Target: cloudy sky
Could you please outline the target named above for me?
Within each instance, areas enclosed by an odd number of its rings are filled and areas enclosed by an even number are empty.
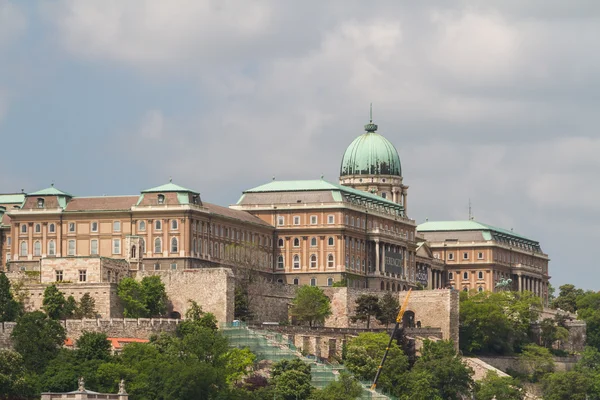
[[[55,182],[57,187],[78,195],[129,194],[172,180],[200,191],[205,200],[224,205],[235,203],[242,190],[276,179],[337,179],[342,153],[368,120],[369,102],[374,103],[374,119],[382,133],[396,145],[402,161],[404,182],[409,185],[409,216],[417,220],[467,219],[469,197],[477,220],[510,229],[540,241],[550,258],[554,286],[569,282],[588,289],[600,289],[597,255],[592,251],[600,242],[600,3],[596,1],[529,0],[470,1],[266,1],[192,0],[166,1],[121,0],[36,2],[0,0],[0,192],[35,191]]]

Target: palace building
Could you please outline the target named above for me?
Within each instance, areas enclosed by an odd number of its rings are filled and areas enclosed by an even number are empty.
[[[75,196],[53,186],[36,192],[0,195],[0,255],[6,270],[40,276],[38,282],[113,283],[138,271],[171,271],[218,267],[232,268],[234,272],[253,271],[274,282],[298,285],[331,286],[340,281],[351,287],[398,291],[419,287],[433,289],[451,286],[458,289],[495,290],[495,284],[502,278],[512,278],[518,290],[530,290],[546,298],[548,279],[548,256],[542,252],[539,243],[508,231],[475,222],[428,222],[418,226],[407,214],[408,187],[403,180],[400,158],[394,145],[377,131],[378,127],[370,120],[362,134],[349,144],[342,157],[339,182],[320,180],[272,181],[244,191],[238,202],[228,208],[204,202],[199,192],[171,183],[144,190],[139,195],[86,197]]]

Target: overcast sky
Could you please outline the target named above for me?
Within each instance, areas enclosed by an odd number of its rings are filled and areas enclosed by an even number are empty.
[[[130,194],[172,180],[201,192],[204,200],[224,205],[235,203],[243,190],[275,179],[324,179],[337,181],[342,153],[368,122],[369,102],[373,102],[375,123],[399,151],[405,184],[409,185],[408,212],[415,221],[467,219],[469,197],[476,220],[510,229],[537,240],[552,259],[550,269],[554,286],[570,282],[587,289],[600,289],[598,256],[593,250],[600,242],[600,3],[596,1],[533,0],[465,1],[203,1],[81,0],[45,2],[0,0],[0,192],[35,191],[55,182],[57,187],[77,195]]]

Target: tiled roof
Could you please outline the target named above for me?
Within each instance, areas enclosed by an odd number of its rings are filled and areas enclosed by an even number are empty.
[[[489,231],[533,242],[537,242],[533,240],[509,230],[499,228],[472,220],[468,220],[466,221],[429,221],[422,224],[418,225],[417,230],[419,232],[433,232],[462,231]]]
[[[203,206],[211,213],[217,214],[226,217],[236,219],[241,221],[248,222],[261,225],[268,227],[273,227],[259,218],[245,211],[239,211],[209,203],[203,202]]]
[[[0,225],[10,225],[10,222],[11,220],[8,214],[4,213],[2,216],[0,223]]]
[[[72,199],[66,206],[66,211],[89,211],[103,210],[110,211],[129,210],[138,201],[138,196],[100,196],[98,197],[77,197]]]

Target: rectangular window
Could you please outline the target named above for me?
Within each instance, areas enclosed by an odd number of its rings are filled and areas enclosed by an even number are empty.
[[[11,253],[7,253],[6,256],[6,262],[10,262],[11,260]]]
[[[463,272],[463,280],[468,280],[468,272]]]
[[[300,225],[300,217],[298,216],[294,216],[293,219],[293,224],[296,225]]]
[[[480,259],[480,260],[484,258],[483,253],[484,252],[478,252],[478,259]]]
[[[56,282],[62,282],[63,280],[63,271],[61,270],[56,270],[55,273],[56,278]]]
[[[478,279],[481,280],[484,278],[483,272],[481,271],[479,271],[478,274]]]
[[[317,223],[317,216],[314,215],[310,217],[310,224],[312,225],[316,225]]]
[[[69,233],[70,232],[75,232],[75,224],[74,222],[70,222],[68,226]]]
[[[50,224],[49,227],[49,231],[50,233],[54,233],[55,231],[55,224]]]
[[[90,254],[93,255],[98,255],[98,241],[97,239],[93,239],[92,241],[91,239],[91,243]]]
[[[335,215],[328,215],[328,224],[334,224],[335,219],[334,216]]]
[[[121,230],[121,225],[120,221],[114,221],[113,224],[113,232],[120,232]]]
[[[463,259],[465,260],[469,259],[469,254],[466,252],[464,252],[463,255]]]
[[[76,241],[74,240],[69,240],[68,243],[68,255],[70,256],[74,256],[76,252]]]
[[[92,222],[91,225],[91,232],[98,232],[98,222]]]
[[[453,280],[453,272],[448,272],[448,278],[449,280]]]
[[[27,225],[25,224],[21,224],[21,233],[26,233],[27,231]]]
[[[452,253],[448,253],[448,260],[453,260],[454,258],[454,254]]]
[[[172,263],[171,266],[171,270],[177,270],[177,263]]]
[[[7,246],[11,246],[12,241],[11,239],[13,238],[9,237],[7,239]]]
[[[79,270],[79,282],[86,282],[87,278],[87,271],[85,270]]]
[[[113,254],[121,254],[121,240],[119,239],[113,239]]]
[[[154,266],[154,270],[160,270],[160,265],[159,263],[155,263]]]

